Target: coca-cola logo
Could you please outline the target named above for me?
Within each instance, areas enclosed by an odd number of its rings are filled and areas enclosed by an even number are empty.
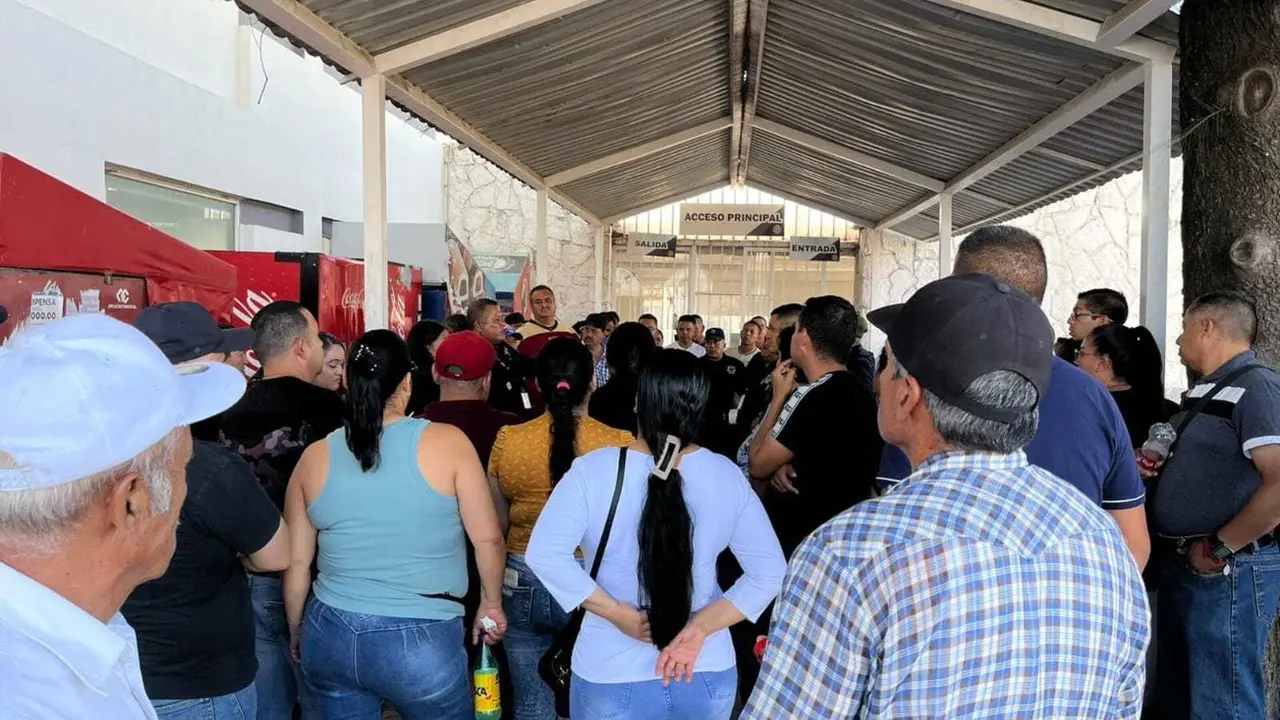
[[[354,289],[348,288],[344,290],[341,300],[341,306],[345,309],[358,310],[364,307],[363,291]]]

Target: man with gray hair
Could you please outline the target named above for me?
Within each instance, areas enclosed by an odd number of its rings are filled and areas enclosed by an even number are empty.
[[[1251,718],[1268,716],[1263,657],[1280,599],[1280,558],[1276,530],[1280,523],[1280,375],[1263,365],[1252,349],[1258,323],[1252,300],[1235,292],[1214,292],[1195,299],[1186,311],[1178,344],[1182,363],[1203,378],[1185,394],[1179,413],[1171,420],[1179,435],[1155,486],[1152,507],[1153,527],[1164,549],[1157,569],[1157,649],[1153,716],[1164,718]]]
[[[219,364],[194,364],[176,370],[157,346],[139,331],[105,315],[84,314],[23,330],[0,351],[0,560],[0,716],[19,718],[156,718],[143,686],[135,634],[118,611],[136,586],[165,572],[174,551],[177,516],[186,496],[185,469],[193,449],[188,425],[224,410],[242,396],[245,380],[235,369]]]
[[[885,496],[855,505],[808,537],[793,556],[777,603],[760,678],[742,718],[959,717],[1042,717],[1139,718],[1150,617],[1141,576],[1114,522],[1072,486],[1028,461],[1022,449],[1036,435],[1039,402],[1050,381],[1054,332],[1034,300],[1000,280],[977,274],[950,277],[925,285],[907,303],[871,312],[869,320],[888,335],[884,367],[877,376],[879,429],[884,439],[905,451],[914,472]]]

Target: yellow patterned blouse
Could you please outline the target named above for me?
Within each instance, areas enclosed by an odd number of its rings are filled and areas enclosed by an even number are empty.
[[[551,437],[551,418],[545,414],[529,422],[501,428],[490,455],[488,473],[497,480],[501,492],[509,504],[508,553],[522,554],[526,551],[533,527],[551,492],[549,461]],[[628,446],[634,439],[630,433],[612,428],[584,415],[579,418],[577,444],[578,456],[603,448]]]

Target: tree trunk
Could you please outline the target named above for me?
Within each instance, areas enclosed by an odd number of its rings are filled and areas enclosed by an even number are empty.
[[[1275,368],[1280,360],[1280,107],[1280,0],[1186,0],[1180,14],[1180,112],[1184,168],[1182,221],[1184,306],[1205,292],[1230,289],[1242,292],[1255,299],[1259,313],[1259,333],[1256,349],[1263,360]],[[1266,657],[1270,717],[1275,718],[1280,702],[1280,647],[1274,629]]]
[[[1186,0],[1181,12],[1180,110],[1184,172],[1183,186],[1184,304],[1207,291],[1230,289],[1244,292],[1257,301],[1260,318],[1258,353],[1273,367],[1280,361],[1280,198],[1280,0]]]

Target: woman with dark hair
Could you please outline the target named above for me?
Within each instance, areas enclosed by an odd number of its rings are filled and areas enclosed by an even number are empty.
[[[407,409],[408,416],[417,416],[430,404],[439,400],[440,390],[431,374],[431,368],[434,363],[434,355],[439,346],[451,332],[442,324],[431,320],[423,320],[415,324],[408,334],[407,339],[411,360],[413,364],[412,379],[412,392]]]
[[[650,330],[637,322],[629,322],[616,326],[605,347],[605,360],[609,367],[610,379],[606,385],[595,392],[590,399],[588,412],[591,417],[611,427],[633,433],[637,427],[635,408],[635,400],[640,374],[647,362],[658,350]]]
[[[556,718],[554,695],[538,674],[538,662],[568,620],[526,564],[524,555],[530,535],[553,487],[564,477],[578,456],[603,448],[618,448],[633,442],[632,433],[616,430],[586,416],[587,401],[591,394],[594,369],[590,353],[577,339],[551,339],[537,356],[537,383],[546,404],[545,413],[533,421],[500,429],[490,456],[489,475],[499,515],[509,517],[507,571],[504,604],[511,623],[504,645],[511,669],[516,720],[540,720]]]
[[[587,612],[572,658],[571,713],[573,720],[607,717],[727,719],[732,713],[736,691],[735,654],[727,628],[743,620],[757,618],[779,592],[786,566],[778,540],[759,500],[732,461],[688,442],[699,434],[706,411],[710,383],[700,361],[683,350],[659,350],[641,374],[637,398],[639,437],[624,453],[604,449],[581,457],[556,487],[536,525],[526,556],[529,564],[562,609],[583,606]],[[727,547],[745,570],[743,577],[722,594],[716,580],[716,558]],[[596,559],[620,470],[623,483],[597,577],[593,580],[574,554],[580,546],[588,568]]]
[[[346,349],[343,343],[335,336],[327,332],[320,332],[319,336],[321,340],[323,355],[323,363],[321,371],[313,383],[319,386],[337,392],[342,392],[346,360]]]
[[[411,388],[409,348],[393,331],[377,330],[367,333],[351,346],[344,426],[305,450],[287,487],[286,514],[292,545],[291,565],[284,576],[284,599],[292,643],[317,717],[379,718],[382,699],[392,702],[406,720],[461,720],[474,717],[462,619],[467,577],[464,531],[474,546],[481,579],[481,605],[472,634],[472,643],[481,636],[481,619],[489,617],[497,624],[483,639],[491,643],[502,637],[506,624],[501,595],[505,551],[500,528],[483,471],[470,441],[455,427],[406,417]],[[319,572],[313,583],[311,569],[316,559]]]
[[[1163,363],[1158,345],[1149,330],[1144,327],[1128,327],[1112,323],[1094,328],[1083,342],[1076,356],[1077,365],[1107,387],[1121,412],[1135,448],[1140,447],[1147,439],[1150,425],[1166,421],[1177,411],[1177,405],[1164,398]]]

